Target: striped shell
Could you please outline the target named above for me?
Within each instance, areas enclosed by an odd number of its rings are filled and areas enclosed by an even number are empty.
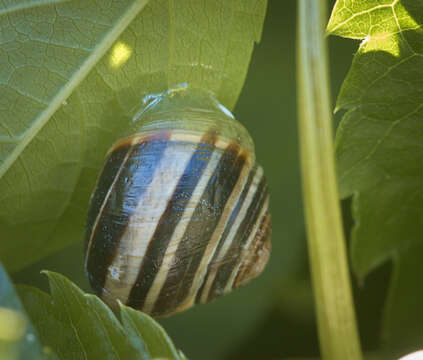
[[[244,284],[262,272],[270,254],[270,231],[269,196],[262,168],[256,164],[252,142],[243,127],[217,104],[214,99],[205,94],[192,100],[192,93],[170,92],[136,118],[134,126],[140,129],[133,135],[127,136],[116,142],[109,152],[92,196],[88,216],[86,238],[86,271],[93,289],[108,304],[115,306],[116,300],[155,316],[167,316],[184,310],[196,303],[205,303]],[[230,124],[222,127],[219,121]]]

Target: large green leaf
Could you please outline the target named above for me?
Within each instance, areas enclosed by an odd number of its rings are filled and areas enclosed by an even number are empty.
[[[48,243],[48,236],[69,203],[81,170],[84,147],[84,121],[80,104],[73,98],[69,99],[66,106],[62,106],[66,99],[83,80],[145,4],[146,0],[109,2],[73,1],[59,3],[34,1],[6,2],[3,6],[0,22],[2,33],[0,40],[0,154],[0,238],[9,240],[2,242],[1,258],[8,268],[18,267],[61,246],[62,241]]]
[[[391,289],[385,312],[384,338],[391,344],[416,341],[414,335],[423,333],[423,310],[422,306],[423,290],[417,277],[421,273],[423,234],[423,106],[423,2],[413,0],[338,0],[335,6],[328,27],[330,33],[355,39],[363,39],[353,61],[352,66],[339,95],[337,109],[348,110],[337,131],[336,146],[341,193],[343,197],[354,195],[353,212],[356,223],[352,234],[351,255],[353,267],[357,275],[362,279],[377,266],[388,259],[394,259],[395,275],[392,279]]]
[[[29,320],[20,302],[8,277],[0,263],[0,360],[12,360],[16,359],[35,360],[41,359],[42,355],[40,342],[34,328]]]
[[[52,272],[47,272],[51,291],[51,296],[33,287],[25,286],[20,287],[20,294],[25,307],[38,331],[42,343],[51,346],[61,359],[137,359],[144,360],[159,358],[182,360],[174,345],[165,332],[155,321],[146,315],[121,305],[121,314],[123,321],[123,326],[118,320],[110,309],[96,296],[83,293],[78,287],[63,276]]]
[[[88,199],[105,153],[140,105],[143,95],[164,90],[183,82],[213,91],[222,103],[230,108],[234,106],[245,78],[254,43],[259,40],[266,7],[266,0],[221,0],[217,1],[173,0],[153,0],[143,9],[146,1],[113,0],[105,2],[74,0],[16,11],[8,1],[10,13],[0,16],[2,35],[0,42],[0,175],[0,238],[9,240],[1,243],[1,259],[10,270],[17,269],[75,241],[82,241]]]

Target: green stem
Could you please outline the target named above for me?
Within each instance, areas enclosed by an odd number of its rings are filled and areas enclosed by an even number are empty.
[[[298,96],[299,130],[302,168],[303,192],[305,206],[309,251],[315,297],[320,346],[323,359],[332,360],[358,360],[362,358],[353,305],[337,185],[334,164],[332,120],[328,75],[327,48],[324,27],[326,16],[326,0],[299,0],[298,57]]]

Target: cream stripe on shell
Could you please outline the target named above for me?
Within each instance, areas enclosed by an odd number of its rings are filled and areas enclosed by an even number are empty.
[[[97,216],[91,230],[90,237],[88,242],[87,249],[85,256],[85,268],[87,268],[87,264],[89,257],[92,244],[92,240],[99,222],[99,220],[102,215],[104,208],[108,201],[117,181],[119,178],[122,171],[125,167],[127,161],[131,154],[133,150],[132,144],[135,142],[133,140],[119,168],[114,179],[105,196],[101,206],[99,209]],[[97,188],[97,183],[96,186]]]
[[[245,259],[248,255],[250,251],[249,247],[256,236],[261,223],[265,215],[268,210],[269,200],[269,196],[267,196],[256,222],[246,242],[243,247],[241,255],[240,253],[241,258],[237,265],[233,270],[229,279],[224,289],[224,292],[228,292],[233,288],[233,284],[238,273],[240,267]]]
[[[249,190],[247,194],[246,198],[231,229],[223,245],[220,250],[219,254],[216,260],[216,264],[219,264],[224,258],[237,233],[238,229],[242,222],[245,218],[247,214],[248,209],[252,201],[257,190],[259,184],[263,176],[263,171],[261,167],[259,167],[254,177]],[[209,273],[207,274],[205,286],[203,288],[202,293],[200,298],[200,302],[203,303],[207,302],[208,296],[219,267],[218,266],[209,269]]]
[[[120,241],[116,257],[108,269],[103,294],[104,298],[109,297],[109,292],[123,303],[126,303],[132,287],[136,281],[143,258],[159,221],[169,201],[172,196],[179,181],[184,172],[187,165],[195,151],[194,144],[189,151],[187,146],[174,147],[176,146],[169,146],[166,150],[160,161],[156,166],[152,180],[148,188],[139,200],[137,207],[132,216]],[[171,136],[169,141],[175,140]]]
[[[175,230],[169,243],[161,266],[156,276],[152,285],[147,294],[145,302],[142,310],[146,312],[151,312],[163,286],[165,283],[170,269],[174,261],[178,247],[183,238],[183,236],[193,214],[199,201],[200,200],[209,181],[215,172],[217,166],[222,155],[222,151],[214,151],[201,178],[196,187]]]
[[[192,305],[195,301],[197,293],[206,277],[208,269],[208,266],[213,257],[218,246],[227,224],[231,216],[235,206],[248,180],[248,176],[252,168],[249,164],[245,164],[242,170],[238,180],[225,206],[224,211],[216,228],[207,246],[198,268],[187,297],[185,301],[188,306]]]

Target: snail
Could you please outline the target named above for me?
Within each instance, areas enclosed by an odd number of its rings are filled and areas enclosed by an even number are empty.
[[[87,216],[86,235],[85,269],[93,290],[111,307],[120,302],[156,317],[167,316],[183,311],[196,303],[205,303],[248,282],[262,272],[269,258],[271,225],[268,188],[262,169],[255,161],[254,145],[248,132],[221,104],[205,91],[184,87],[170,90],[150,98],[150,103],[133,118],[130,128],[122,138],[116,141],[108,153],[91,198]]]

